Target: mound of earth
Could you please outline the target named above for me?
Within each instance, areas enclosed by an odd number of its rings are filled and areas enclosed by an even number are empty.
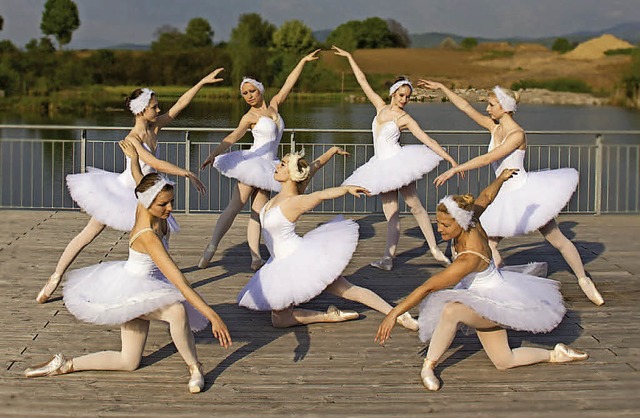
[[[575,49],[563,55],[566,59],[587,60],[599,59],[604,57],[607,50],[622,49],[633,48],[635,46],[610,34],[605,34],[601,36],[579,44]]]

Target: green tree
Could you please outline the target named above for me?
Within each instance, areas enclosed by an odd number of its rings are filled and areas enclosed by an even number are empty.
[[[351,50],[365,48],[379,48],[404,47],[402,40],[398,35],[393,33],[388,22],[378,17],[372,17],[361,21],[349,21],[339,26],[331,33],[327,39],[327,44],[333,44],[347,50]]]
[[[272,40],[274,49],[285,52],[298,54],[308,52],[317,46],[317,42],[313,36],[312,30],[301,21],[299,20],[292,20],[283,23],[273,34],[273,40]]]
[[[154,34],[156,36],[156,40],[151,43],[151,49],[154,53],[170,51],[180,51],[188,48],[188,42],[186,36],[176,28],[170,25],[163,25],[156,30]]]
[[[402,24],[397,21],[393,19],[387,19],[387,24],[388,28],[392,35],[393,40],[396,47],[405,48],[409,47],[411,43],[411,39],[409,34],[406,28]]]
[[[352,20],[342,24],[332,31],[327,38],[326,43],[329,45],[335,45],[345,50],[352,51],[358,48],[359,35],[361,31],[362,22],[356,20]]]
[[[209,47],[213,45],[213,38],[214,32],[211,26],[207,20],[203,18],[194,18],[189,21],[186,30],[186,38],[189,48],[198,48]]]
[[[275,31],[275,26],[267,21],[262,19],[260,15],[255,13],[241,15],[237,26],[232,30],[228,48],[230,52],[232,61],[232,69],[231,74],[234,84],[240,81],[242,76],[250,74],[260,79],[264,82],[269,82],[272,78],[272,73],[267,65],[267,60],[268,56],[267,51],[272,44],[273,34]]]
[[[552,50],[557,52],[564,53],[570,51],[575,48],[574,47],[572,43],[571,43],[568,39],[560,37],[562,38],[557,38],[552,45]]]
[[[77,6],[72,0],[47,0],[44,6],[40,28],[45,35],[52,35],[57,39],[60,49],[64,45],[68,44],[71,40],[73,32],[80,26],[80,21]]]
[[[460,42],[460,46],[464,49],[466,50],[470,50],[474,48],[478,45],[478,42],[476,38],[468,37],[466,38],[465,38]]]

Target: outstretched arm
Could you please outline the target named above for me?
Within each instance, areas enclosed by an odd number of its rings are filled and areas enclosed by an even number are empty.
[[[375,340],[382,344],[390,337],[391,331],[395,325],[397,317],[401,315],[417,305],[429,294],[436,291],[450,287],[456,284],[466,276],[472,272],[477,270],[481,261],[480,258],[463,254],[444,270],[430,278],[411,293],[400,303],[389,312],[380,325],[376,335]]]
[[[223,153],[231,147],[235,143],[245,135],[250,128],[252,122],[251,117],[246,113],[241,120],[237,128],[223,139],[221,143],[214,149],[201,165],[201,170],[212,164],[217,156]]]
[[[420,79],[417,84],[421,87],[434,90],[441,90],[454,105],[482,127],[491,131],[495,125],[495,124],[491,118],[481,113],[474,108],[464,99],[449,89],[441,83],[427,80]]]
[[[365,75],[359,67],[353,58],[352,54],[334,45],[332,47],[336,55],[343,56],[347,58],[357,80],[366,96],[376,109],[378,111],[385,106],[384,100],[372,89],[367,80]]]
[[[143,174],[139,162],[139,157],[135,147],[133,143],[127,137],[123,140],[119,141],[118,145],[119,145],[124,154],[131,160],[131,173],[136,185],[138,185],[143,177]]]
[[[486,209],[494,200],[503,184],[520,170],[516,168],[508,168],[503,170],[491,184],[482,190],[475,202],[474,214],[476,218],[479,218]]]
[[[433,139],[421,129],[417,122],[413,118],[406,113],[402,118],[403,124],[414,136],[426,145],[441,157],[447,161],[453,166],[457,166],[457,162],[442,148],[438,142]]]
[[[204,85],[217,83],[223,81],[223,79],[217,77],[225,68],[218,68],[206,76],[181,96],[178,100],[169,110],[169,111],[159,116],[155,124],[156,130],[159,130],[173,121],[179,114],[192,100],[198,92]]]
[[[318,170],[328,163],[331,158],[336,155],[340,155],[349,156],[350,154],[341,148],[336,146],[332,146],[329,150],[313,161],[310,165],[310,171],[307,179],[302,182],[298,183],[298,190],[301,195],[306,189],[312,178]]]
[[[213,335],[219,340],[221,346],[228,348],[232,343],[231,337],[225,324],[218,314],[204,301],[200,295],[191,288],[191,286],[173,260],[167,252],[158,237],[152,233],[141,234],[139,241],[144,250],[149,255],[160,270],[183,295],[188,302],[201,313],[211,322]]]
[[[270,106],[275,108],[276,112],[279,105],[283,103],[292,89],[296,83],[304,67],[307,62],[313,61],[318,59],[317,53],[321,50],[319,48],[311,53],[302,58],[296,66],[289,75],[286,80],[284,84],[278,93],[272,98],[270,102]]]
[[[311,210],[323,201],[341,197],[349,193],[359,198],[362,195],[370,196],[369,191],[359,186],[340,186],[326,189],[306,195],[299,195],[289,199],[281,204],[280,208],[284,216],[291,222],[295,222],[302,214]]]
[[[197,189],[199,193],[203,194],[206,192],[206,188],[197,176],[192,172],[179,167],[166,161],[157,158],[146,149],[139,140],[128,136],[130,143],[133,144],[140,159],[147,164],[155,169],[156,171],[168,174],[180,176],[184,177],[190,180]]]
[[[507,136],[501,145],[494,148],[490,151],[482,155],[476,157],[464,163],[450,169],[436,178],[433,183],[438,187],[446,182],[450,178],[457,173],[461,173],[488,165],[505,157],[517,149],[524,143],[525,139],[523,131],[515,131]]]

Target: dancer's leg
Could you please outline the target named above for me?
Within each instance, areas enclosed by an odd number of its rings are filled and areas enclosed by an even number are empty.
[[[259,216],[260,212],[269,199],[270,195],[269,191],[258,189],[254,193],[251,208],[251,215],[247,229],[247,239],[251,255],[251,267],[254,271],[259,269],[264,263],[261,257],[259,248],[260,242],[261,228]]]
[[[395,256],[398,242],[399,242],[400,233],[400,229],[397,191],[391,191],[380,195],[384,214],[387,221],[387,229],[386,244],[384,256],[392,258]]]
[[[495,329],[497,330],[477,331],[477,334],[488,356],[497,369],[504,370],[520,366],[551,361],[551,356],[552,350],[529,347],[523,347],[511,349],[508,342],[508,338],[506,330],[502,329]]]
[[[104,229],[105,225],[101,223],[92,217],[82,231],[72,239],[66,247],[57,264],[55,271],[50,277],[45,285],[38,294],[36,301],[40,303],[46,302],[51,296],[58,286],[62,277],[72,262],[76,259],[80,252],[96,238]]]
[[[431,253],[436,260],[446,265],[450,264],[450,260],[444,255],[442,251],[438,248],[432,224],[428,214],[417,194],[415,183],[412,183],[400,189],[400,190],[405,202],[406,202],[415,218],[429,246]]]
[[[501,237],[489,237],[488,242],[490,248],[492,253],[492,258],[494,262],[494,264],[498,267],[502,267],[503,265],[503,260],[501,255],[498,249],[498,245],[502,239]]]
[[[219,243],[231,226],[235,218],[249,199],[253,191],[253,187],[237,182],[228,205],[218,219],[214,228],[211,240],[205,249],[204,253],[198,264],[199,268],[204,268],[208,265],[216,250]]]
[[[596,305],[601,305],[605,302],[602,297],[591,280],[586,274],[581,258],[577,249],[573,243],[562,233],[555,220],[552,220],[539,230],[547,241],[553,246],[560,251],[563,257],[577,277],[580,287],[589,299]]]
[[[121,351],[106,351],[98,352],[75,358],[72,361],[74,371],[89,370],[109,370],[132,371],[138,368],[145,345],[149,327],[149,321],[138,318],[121,325],[121,333],[122,347]]]
[[[342,322],[358,318],[359,315],[353,311],[343,311],[331,305],[326,312],[315,311],[311,310],[292,307],[282,310],[270,312],[273,326],[277,328],[283,328],[314,323],[331,322]]]
[[[194,336],[192,331],[191,331],[186,311],[183,304],[178,302],[145,315],[144,318],[162,321],[168,323],[172,339],[178,351],[188,366],[197,364],[198,360],[197,356]]]

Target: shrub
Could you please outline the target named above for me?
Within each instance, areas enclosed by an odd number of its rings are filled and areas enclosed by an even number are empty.
[[[537,88],[546,89],[552,91],[572,92],[579,93],[591,93],[592,91],[590,86],[585,82],[583,80],[570,78],[555,78],[557,79],[545,80],[521,80],[512,84],[511,89],[515,90],[531,88]]]

